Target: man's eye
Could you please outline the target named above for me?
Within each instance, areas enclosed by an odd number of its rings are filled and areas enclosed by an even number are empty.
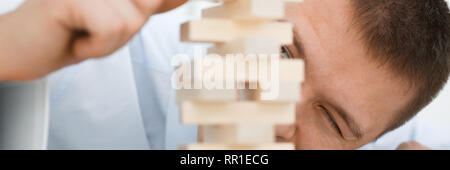
[[[341,137],[343,137],[343,134],[341,130],[337,124],[335,119],[334,118],[330,113],[325,107],[320,105],[319,107],[321,108],[321,109],[325,114],[327,118],[327,119],[329,122]]]
[[[282,58],[293,58],[293,57],[289,50],[286,46],[282,46],[281,49],[281,54]]]

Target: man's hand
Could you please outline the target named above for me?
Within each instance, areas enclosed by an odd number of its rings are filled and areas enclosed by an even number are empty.
[[[402,143],[397,149],[398,150],[431,150],[431,149],[417,142],[404,142],[406,143]]]
[[[141,28],[146,22],[151,15],[169,10],[183,4],[187,0],[34,0],[27,1],[17,10],[4,16],[0,16],[0,81],[9,80],[26,80],[38,78],[65,66],[78,63],[87,59],[101,57],[108,55],[112,53],[127,43]]]

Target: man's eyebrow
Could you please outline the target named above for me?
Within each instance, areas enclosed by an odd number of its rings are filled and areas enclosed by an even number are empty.
[[[298,53],[301,57],[305,57],[305,53],[304,44],[302,40],[302,39],[298,33],[298,32],[294,27],[293,32],[294,39],[293,40],[293,44],[295,47]]]
[[[348,112],[344,109],[337,105],[332,105],[330,106],[334,108],[337,113],[338,114],[340,115],[347,125],[348,125],[351,132],[357,139],[361,139],[363,135],[361,128],[361,126],[356,122],[354,118],[350,116],[349,112]]]

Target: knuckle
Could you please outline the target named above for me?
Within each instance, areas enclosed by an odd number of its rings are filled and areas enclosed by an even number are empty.
[[[122,19],[116,19],[115,21],[111,23],[110,28],[108,28],[109,30],[109,35],[114,35],[121,34],[125,32],[126,32],[127,26],[126,22]]]
[[[137,30],[141,30],[140,29],[145,22],[145,20],[141,17],[136,17],[136,18],[129,21],[129,23],[128,27],[129,27],[128,31],[133,32],[133,33],[139,31]]]

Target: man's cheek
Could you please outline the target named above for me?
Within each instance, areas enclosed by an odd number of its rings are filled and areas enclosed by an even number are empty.
[[[320,128],[308,127],[310,128],[304,127],[302,128],[297,130],[297,134],[295,137],[295,141],[296,149],[299,150],[316,150],[329,149],[333,150],[338,149],[344,149],[342,144],[329,136],[323,135],[325,134],[317,130]]]
[[[320,117],[319,113],[314,112],[314,110],[308,110],[306,109],[301,112],[297,114],[296,128],[295,132],[296,132],[294,140],[297,149],[301,150],[322,149],[344,149],[345,144],[343,144],[341,140],[339,140],[337,136],[330,134],[331,133],[324,123]]]

